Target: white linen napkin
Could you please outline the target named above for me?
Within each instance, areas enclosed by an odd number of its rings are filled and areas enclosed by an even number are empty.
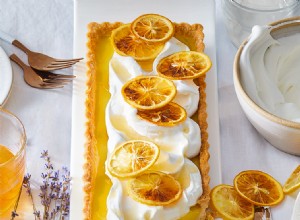
[[[72,83],[61,89],[49,90],[41,90],[32,88],[25,83],[23,79],[23,71],[14,63],[12,63],[14,78],[11,93],[4,107],[17,115],[24,124],[28,139],[27,146],[27,172],[32,175],[32,183],[37,209],[41,208],[38,194],[42,179],[41,174],[44,170],[44,162],[40,157],[42,150],[48,150],[55,168],[59,169],[63,166],[69,167],[70,159],[71,121],[72,89]],[[25,1],[21,0],[0,0],[0,29],[19,40],[30,49],[47,54],[54,57],[61,58],[72,58],[73,54],[73,0],[29,0]],[[27,196],[23,193],[17,213],[21,216],[15,219],[34,219],[31,203]],[[0,45],[8,55],[15,53],[27,64],[27,57],[23,52],[11,45],[1,40]],[[67,69],[56,72],[67,74],[72,74],[72,69]]]

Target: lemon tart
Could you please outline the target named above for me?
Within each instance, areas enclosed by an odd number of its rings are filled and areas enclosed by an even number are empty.
[[[130,25],[119,22],[113,23],[97,23],[93,22],[88,25],[87,84],[86,115],[88,119],[86,126],[86,133],[87,141],[85,145],[84,186],[85,199],[84,213],[86,219],[157,219],[167,216],[174,219],[205,219],[207,209],[209,201],[209,158],[208,145],[205,81],[206,73],[201,74],[197,79],[181,80],[172,80],[158,76],[155,70],[159,60],[163,58],[166,44],[175,45],[177,49],[186,46],[190,51],[203,52],[204,48],[203,37],[203,27],[199,24],[173,23],[167,27],[174,28],[172,38],[166,37],[166,42],[150,42],[157,45],[157,53],[154,58],[141,59],[132,54],[118,51],[118,42],[113,39],[124,39],[117,30],[125,29],[133,40],[138,37],[130,32]],[[140,102],[141,98],[134,99],[138,93],[132,89],[140,85],[141,77],[153,86],[161,92],[166,86],[170,91],[163,100],[154,94],[150,102],[150,109],[139,107],[150,101]],[[132,145],[132,142],[145,142],[154,153],[148,153],[154,158],[137,172],[128,168],[132,161],[138,161],[137,155],[145,155],[143,151],[133,152],[131,148],[125,152],[124,146]],[[180,120],[174,120],[166,109],[171,105]],[[194,98],[190,99],[190,103],[186,102],[185,94],[182,90],[189,91]],[[136,32],[143,33],[136,24],[142,20],[140,16],[134,27]],[[162,112],[167,115],[167,122],[161,123],[163,115],[155,112]],[[178,139],[178,148],[171,149],[170,143],[176,144]],[[152,101],[153,97],[161,101],[158,105]],[[126,90],[127,86],[133,82],[135,86]],[[199,182],[200,186],[192,188],[193,184]],[[148,97],[149,91],[140,96]],[[157,192],[169,192],[162,195]],[[128,48],[122,44],[120,48]],[[125,174],[129,169],[131,174]],[[152,84],[153,78],[156,84]],[[140,52],[139,57],[144,55]],[[118,154],[119,159],[114,154]],[[140,145],[136,148],[141,149]],[[152,189],[161,189],[156,191]]]

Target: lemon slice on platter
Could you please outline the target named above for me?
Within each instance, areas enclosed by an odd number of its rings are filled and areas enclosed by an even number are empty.
[[[135,19],[131,24],[131,30],[134,35],[140,39],[141,39],[148,42],[165,42],[169,40],[174,34],[174,27],[172,22],[167,18],[163,16],[156,14],[145,14]]]
[[[254,217],[254,205],[250,203],[238,194],[238,192],[233,188],[235,187],[231,186],[222,184],[213,188],[211,192],[211,203],[213,207],[218,213],[222,218],[229,220],[252,220]]]
[[[192,51],[181,51],[170,55],[160,60],[157,66],[158,75],[172,80],[181,80],[198,78],[200,76],[206,73],[211,68],[212,64],[210,58],[205,54],[200,52]]]
[[[117,53],[123,56],[130,56],[134,58],[134,59],[138,61],[153,60],[162,50],[164,46],[165,45],[161,43],[157,43],[147,42],[137,37],[133,34],[131,33],[130,24],[125,24],[116,29],[112,31],[111,37],[111,41],[114,48]]]
[[[138,76],[129,81],[124,84],[121,91],[125,101],[134,107],[140,110],[148,110],[161,108],[171,102],[174,98],[176,94],[176,87],[172,81],[158,76]]]
[[[147,170],[155,163],[159,156],[160,151],[158,146],[151,142],[140,140],[132,140],[123,143],[116,148],[111,155],[108,161],[108,169],[111,174],[116,177],[122,178],[133,177],[138,175]]]
[[[289,177],[283,186],[283,191],[286,195],[287,194],[291,193],[300,188],[300,166],[299,164]]]
[[[187,116],[187,114],[184,108],[177,104],[173,102],[171,102],[161,108],[152,110],[148,110],[144,111],[138,110],[137,115],[141,117],[141,118],[159,126],[164,126],[169,127],[177,125],[185,120]]]
[[[283,190],[281,184],[268,174],[257,170],[248,170],[240,173],[235,177],[234,182],[234,186],[238,193],[245,199],[251,203],[258,206],[272,206],[278,204],[283,200],[284,196]]]
[[[135,200],[141,203],[154,206],[165,206],[170,204],[176,201],[181,197],[182,193],[182,189],[180,183],[176,180],[171,175],[156,171],[148,171],[136,177],[129,180],[127,184],[128,191],[129,195]]]

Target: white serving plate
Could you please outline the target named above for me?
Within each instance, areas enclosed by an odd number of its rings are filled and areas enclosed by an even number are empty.
[[[106,21],[111,22],[120,21],[125,22],[129,22],[140,15],[147,13],[157,13],[165,16],[175,22],[200,23],[204,26],[205,42],[206,47],[205,52],[212,58],[213,65],[206,79],[207,85],[206,91],[207,95],[208,128],[210,149],[210,175],[211,179],[210,186],[212,187],[221,183],[220,141],[219,128],[218,100],[217,83],[217,70],[215,34],[215,2],[211,0],[187,0],[183,1],[165,0],[144,0],[140,1],[132,0],[112,0],[108,1],[102,0],[75,0],[74,27],[74,57],[85,57],[86,51],[86,42],[87,24],[94,21],[101,23]],[[71,158],[71,175],[73,179],[71,196],[70,219],[83,219],[83,183],[82,179],[83,173],[85,136],[85,124],[86,120],[85,113],[85,86],[86,78],[84,64],[79,64],[74,69],[74,74],[77,76],[73,84],[72,129]]]
[[[13,80],[12,68],[11,65],[10,60],[1,46],[0,49],[0,107],[2,107],[5,103],[9,95],[11,88]]]

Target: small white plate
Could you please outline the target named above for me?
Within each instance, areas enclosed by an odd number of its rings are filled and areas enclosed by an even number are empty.
[[[13,78],[12,69],[11,65],[10,60],[5,52],[0,45],[0,107],[2,107],[5,103],[9,95],[11,89]]]

